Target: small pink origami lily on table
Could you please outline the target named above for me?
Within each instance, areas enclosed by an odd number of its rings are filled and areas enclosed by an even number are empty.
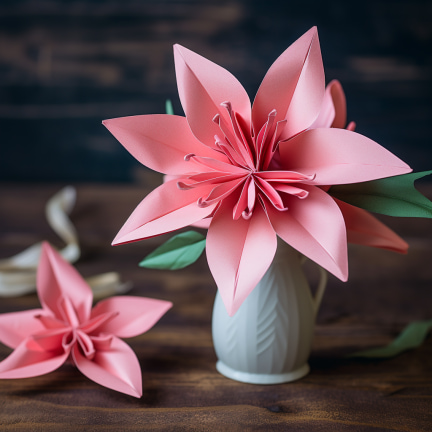
[[[15,350],[7,358],[0,363],[0,378],[24,378],[42,375],[53,371],[70,359],[82,373],[95,382],[109,388],[137,397],[142,396],[142,378],[139,362],[131,347],[120,339],[139,335],[150,329],[172,305],[170,302],[140,297],[124,296],[113,297],[101,301],[92,309],[93,294],[90,288],[78,272],[59,255],[48,243],[44,243],[37,275],[37,292],[43,308],[19,312],[0,314],[0,341]]]
[[[389,229],[381,234],[385,227],[367,212],[337,201],[327,193],[330,186],[362,182],[409,173],[409,166],[375,142],[344,127],[346,119],[340,87],[334,83],[325,89],[324,72],[316,27],[312,28],[285,51],[273,64],[264,78],[251,108],[249,97],[235,77],[221,67],[183,47],[176,45],[174,49],[177,80],[180,99],[187,118],[171,115],[136,116],[107,120],[103,123],[132,155],[149,168],[176,177],[151,192],[135,210],[118,234],[112,244],[122,244],[173,231],[211,217],[206,243],[208,263],[229,314],[233,315],[256,285],[271,264],[277,247],[277,236],[342,280],[348,278],[347,247],[347,230],[354,241],[401,251],[406,250],[406,243]],[[365,226],[364,237],[355,233],[358,225]]]

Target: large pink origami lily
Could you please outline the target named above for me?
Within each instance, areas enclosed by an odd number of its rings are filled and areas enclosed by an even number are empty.
[[[179,96],[187,118],[167,115],[136,116],[107,120],[103,123],[132,155],[145,165],[157,171],[179,177],[165,183],[148,195],[136,209],[115,238],[113,244],[121,244],[176,230],[211,216],[206,245],[208,263],[229,314],[233,315],[267,270],[275,254],[278,236],[299,251],[341,279],[346,280],[348,275],[346,219],[351,217],[327,192],[329,185],[355,183],[407,173],[411,171],[405,163],[373,141],[350,130],[340,129],[346,121],[337,113],[338,95],[331,86],[326,90],[317,30],[312,28],[285,51],[273,64],[264,78],[252,107],[243,86],[228,71],[187,49],[176,44],[174,51]]]
[[[85,376],[104,386],[137,397],[142,396],[142,380],[139,362],[134,352],[121,338],[136,336],[150,329],[172,305],[169,301],[127,296],[112,297],[101,301],[92,309],[93,292],[77,271],[60,256],[49,244],[44,243],[37,275],[37,291],[43,308],[19,312],[8,313],[0,315],[0,341],[15,350],[0,364],[0,378],[23,378],[37,376],[53,371],[70,359]]]

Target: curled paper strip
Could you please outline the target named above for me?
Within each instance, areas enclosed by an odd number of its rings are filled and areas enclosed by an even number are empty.
[[[7,297],[20,296],[36,291],[36,273],[42,250],[42,242],[38,242],[12,257],[0,260],[0,296]],[[76,230],[68,216],[74,206],[76,199],[76,190],[72,186],[67,186],[54,195],[46,204],[46,217],[50,226],[67,245],[59,253],[65,260],[72,263],[78,260],[81,253]],[[117,293],[124,293],[131,288],[131,283],[121,283],[120,276],[116,273],[111,272],[89,278],[88,282],[94,293],[95,300]]]
[[[127,293],[132,287],[132,282],[129,281],[124,283],[121,282],[119,273],[115,272],[109,272],[90,277],[85,279],[88,284],[92,290],[93,294],[93,299],[97,300],[117,294]]]

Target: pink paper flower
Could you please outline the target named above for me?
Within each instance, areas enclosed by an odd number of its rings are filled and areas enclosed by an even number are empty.
[[[70,359],[84,375],[101,385],[140,398],[142,394],[142,378],[139,362],[133,350],[120,339],[136,336],[150,329],[172,305],[169,301],[127,296],[112,297],[101,301],[92,309],[92,291],[77,271],[60,256],[48,243],[44,243],[37,275],[37,292],[43,308],[0,315],[0,341],[15,350],[0,364],[0,378],[24,378],[42,375],[53,371]]]
[[[233,315],[267,270],[275,254],[277,235],[299,251],[341,279],[346,280],[348,275],[347,254],[347,231],[343,212],[337,202],[326,192],[331,185],[361,182],[411,172],[405,163],[373,141],[350,130],[340,129],[346,120],[340,116],[331,86],[326,94],[323,66],[316,27],[312,28],[285,51],[269,69],[258,91],[252,108],[247,94],[236,78],[223,68],[177,44],[174,49],[179,96],[187,118],[169,115],[136,116],[107,120],[103,123],[132,155],[149,168],[178,178],[165,183],[149,194],[135,210],[115,238],[113,244],[122,244],[169,232],[211,217],[206,246],[208,263],[229,314]]]

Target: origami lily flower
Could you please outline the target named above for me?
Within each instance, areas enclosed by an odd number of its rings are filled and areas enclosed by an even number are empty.
[[[412,171],[405,163],[373,141],[352,131],[338,128],[345,120],[336,116],[334,105],[328,103],[332,88],[326,98],[324,74],[316,27],[312,28],[285,51],[269,69],[258,91],[252,108],[247,94],[236,78],[223,68],[177,44],[174,49],[179,96],[187,118],[170,115],[137,116],[106,120],[104,124],[132,155],[149,168],[178,177],[161,185],[146,197],[131,215],[114,240],[113,244],[122,244],[169,232],[211,217],[206,246],[208,263],[229,314],[233,315],[267,270],[275,254],[278,236],[299,251],[341,279],[346,280],[348,275],[347,254],[347,232],[344,216],[338,204],[327,192],[330,185],[353,183],[403,174]]]
[[[0,378],[24,378],[42,375],[53,371],[70,359],[84,375],[101,385],[140,398],[142,394],[142,380],[139,362],[134,352],[121,338],[136,336],[150,329],[172,305],[169,301],[127,296],[119,296],[106,299],[100,302],[92,309],[92,293],[90,288],[74,268],[63,260],[61,256],[48,244],[44,243],[37,275],[37,291],[43,308],[19,312],[8,313],[0,315],[0,341],[15,350],[0,364]]]

